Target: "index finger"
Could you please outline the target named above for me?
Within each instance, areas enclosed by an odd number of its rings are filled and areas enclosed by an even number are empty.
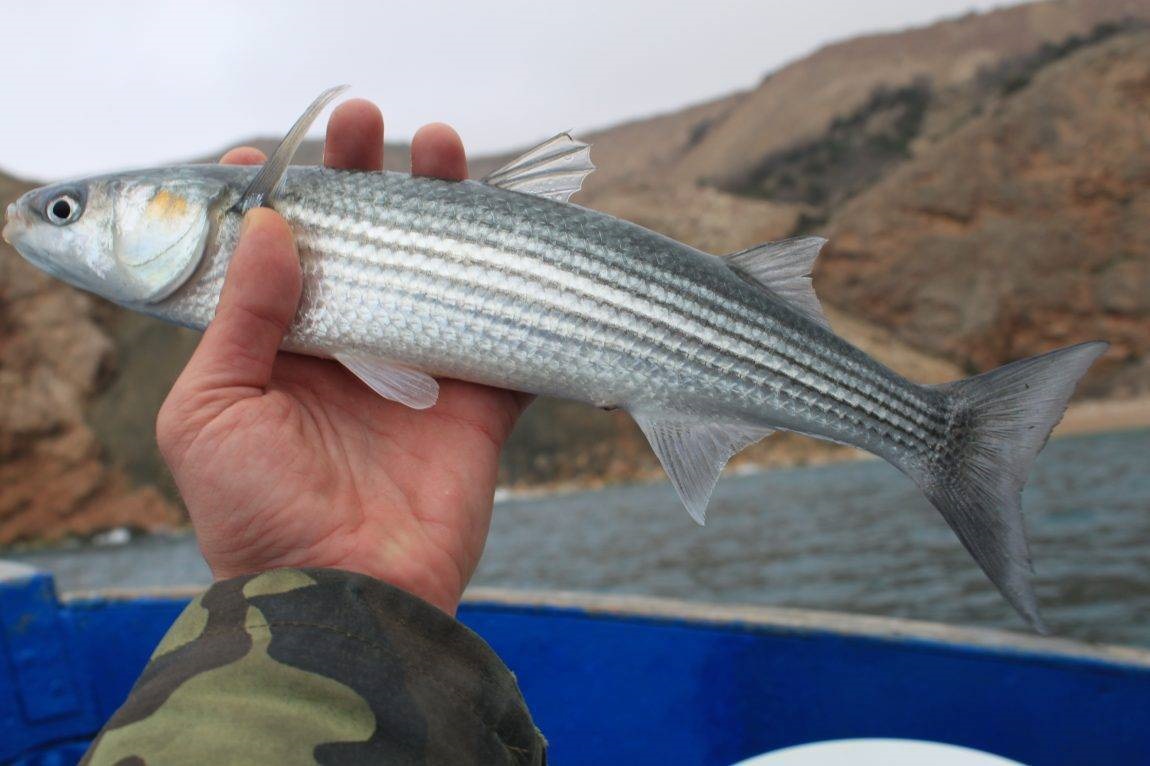
[[[381,170],[383,165],[384,140],[384,126],[382,114],[374,104],[363,99],[353,99],[339,105],[329,118],[324,150],[324,165],[331,168],[376,171]]]

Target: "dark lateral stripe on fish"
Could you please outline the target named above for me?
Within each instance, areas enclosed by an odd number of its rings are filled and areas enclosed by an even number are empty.
[[[380,277],[378,284],[392,292],[405,295],[414,302],[431,302],[444,309],[456,309],[469,298],[473,296],[473,284],[464,280],[447,278],[442,281],[457,291],[449,301],[418,288],[408,288]],[[848,403],[823,394],[820,400],[812,401],[785,391],[778,391],[777,395],[793,401],[802,406],[815,407],[848,423],[871,430],[876,435],[891,438],[889,432],[874,428],[873,424],[860,416],[845,415],[831,406],[834,402],[846,407]],[[544,307],[562,314],[568,319],[584,319],[584,316],[553,308],[555,304],[542,304],[531,294],[496,290],[503,296],[523,304]],[[717,375],[728,371],[714,364],[701,364],[702,368]],[[616,346],[615,350],[622,355],[633,353],[633,348],[626,346]],[[674,355],[699,365],[698,360],[691,360],[681,352],[674,352]],[[913,443],[908,440],[898,440],[908,447]],[[483,307],[480,301],[476,300],[476,309]],[[637,341],[653,348],[648,342]],[[658,361],[659,357],[651,357],[651,361]],[[422,275],[424,272],[410,272]],[[509,319],[509,315],[499,318]],[[552,337],[560,337],[551,332]]]
[[[887,428],[880,427],[860,416],[847,400],[833,392],[841,383],[821,374],[820,380],[830,384],[827,391],[822,391],[803,380],[789,376],[783,371],[766,367],[751,357],[740,356],[752,372],[759,371],[759,377],[744,376],[744,380],[755,389],[771,389],[773,394],[810,406],[814,406],[839,420],[864,428],[881,438],[885,437],[913,450],[926,450],[929,442],[884,417],[885,413],[866,413]],[[700,371],[712,371],[718,379],[731,374],[732,369],[698,359],[688,351],[668,345],[659,338],[641,335],[629,324],[618,324],[570,310],[561,302],[541,304],[534,292],[518,293],[487,284],[484,289],[519,304],[535,304],[562,315],[573,322],[594,322],[602,327],[610,326],[622,338],[641,342]],[[383,275],[378,287],[388,290],[403,289],[393,280],[388,282],[389,269],[383,269],[369,256],[358,255],[356,251],[364,246],[365,239],[349,239],[342,231],[309,222],[317,231],[327,231],[329,236],[314,243],[328,250],[343,244],[342,256],[373,267]],[[423,278],[430,284],[450,283],[466,293],[476,286],[465,279],[418,268],[400,258],[393,264],[400,272]],[[408,246],[398,247],[389,243],[387,248],[399,254],[418,255],[458,265],[463,262],[452,260],[444,251]],[[586,298],[604,309],[606,315],[629,313],[643,324],[655,321],[616,304],[604,302],[598,295],[586,294]],[[734,356],[730,350],[696,337],[694,342],[730,359]],[[806,399],[784,391],[795,385],[810,392],[812,399]],[[538,283],[541,278],[536,274],[518,274]],[[659,322],[669,332],[677,329],[672,323]],[[622,354],[632,350],[625,345],[616,347]],[[466,262],[472,268],[481,268],[480,263]],[[649,361],[658,362],[661,358],[651,355]],[[570,289],[560,283],[552,282],[553,286]]]
[[[807,360],[782,353],[777,355],[817,379],[828,390],[822,391],[802,380],[788,375],[785,370],[771,368],[763,364],[760,346],[766,342],[766,338],[745,338],[743,342],[752,347],[751,353],[737,351],[694,336],[696,342],[726,357],[742,361],[753,370],[768,371],[772,375],[757,379],[746,377],[757,386],[779,390],[779,383],[801,385],[812,391],[815,397],[828,396],[836,402],[849,406],[850,402],[841,394],[832,394],[838,388],[872,401],[876,401],[865,392],[851,385],[852,381],[834,378]],[[340,226],[338,221],[326,222],[303,214],[303,223],[351,245],[342,255],[359,260],[368,265],[373,263],[371,257],[360,256],[355,250],[369,243],[375,247],[417,253],[452,264],[478,267],[480,263],[460,257],[447,249],[416,248],[410,245],[401,245],[365,230],[358,233],[359,239],[348,238],[345,226]],[[923,446],[932,438],[938,438],[942,424],[917,424],[880,399],[868,414],[907,438],[897,440],[909,446]],[[580,295],[607,310],[607,314],[625,312],[642,323],[659,326],[668,331],[682,332],[681,328],[664,318],[638,314],[629,308],[608,301],[599,293],[584,291]],[[489,262],[484,265],[487,269],[536,281],[545,281],[562,291],[575,291],[571,284],[548,280],[534,272],[508,271]],[[493,248],[511,262],[517,261],[516,253],[507,251],[506,245],[455,239],[451,243]],[[646,296],[631,296],[635,299],[679,313],[684,310],[681,304],[659,303]],[[730,330],[698,317],[691,318],[720,334]],[[556,270],[589,279],[592,275],[564,270],[559,262],[548,264]],[[573,319],[610,323],[609,319],[581,315],[576,312]],[[384,229],[394,234],[403,234],[405,229],[379,224],[376,228]],[[633,336],[636,331],[633,326],[616,325],[622,330]],[[284,211],[296,217],[303,212],[287,207]],[[662,346],[669,352],[675,349],[664,342]],[[881,436],[887,429],[871,429]],[[910,429],[900,420],[911,423]],[[687,363],[696,361],[685,356]]]
[[[747,303],[738,304],[748,313],[734,313],[724,306],[731,296],[702,292],[705,286],[676,279],[678,275],[666,270],[627,270],[619,265],[630,262],[609,259],[610,253],[590,241],[573,235],[569,240],[550,238],[544,231],[527,234],[512,228],[504,228],[489,220],[462,220],[450,229],[434,222],[444,218],[427,209],[384,209],[373,220],[374,226],[391,228],[397,231],[421,230],[442,232],[441,236],[454,242],[490,247],[514,256],[514,246],[541,254],[538,244],[550,245],[554,252],[563,252],[568,258],[549,260],[550,265],[591,278],[603,279],[602,268],[614,270],[613,276],[626,275],[649,285],[664,279],[663,286],[673,286],[680,297],[693,299],[685,303],[713,312],[737,325],[764,333],[779,335],[792,342],[796,350],[815,350],[813,361],[786,354],[787,348],[782,349],[779,355],[814,375],[828,379],[919,428],[917,438],[938,437],[946,423],[928,402],[914,396],[914,390],[906,387],[900,388],[880,376],[867,374],[866,367],[852,368],[845,365],[830,352],[818,354],[822,349],[803,344],[801,334],[770,316],[758,318],[772,323],[769,330],[746,323],[746,314],[755,312],[755,307]],[[460,226],[504,235],[472,239],[462,236]],[[738,331],[737,336],[754,347],[761,347],[768,339],[764,336],[753,337]],[[735,327],[716,324],[696,315],[689,315],[719,332],[731,333]],[[600,271],[581,269],[570,260],[581,255],[590,265],[599,267]],[[603,256],[598,260],[571,247],[574,241]],[[685,313],[685,305],[665,302],[663,306],[677,313]],[[340,219],[329,228],[346,229],[347,219]],[[846,380],[830,378],[835,371],[841,373]],[[870,391],[857,385],[870,385],[876,390]],[[830,370],[819,370],[818,364],[826,365]],[[919,417],[908,416],[900,406]],[[349,206],[344,211],[350,215],[355,209]],[[332,210],[345,209],[336,202]],[[635,297],[655,301],[649,295]],[[400,212],[405,214],[406,220],[396,215]]]
[[[467,225],[504,234],[508,240],[491,239],[489,245],[506,248],[514,244],[541,256],[537,243],[560,249],[571,255],[580,254],[570,246],[577,242],[587,252],[586,259],[595,266],[611,269],[616,273],[635,277],[648,284],[653,277],[669,279],[679,293],[711,301],[710,305],[701,304],[704,308],[722,310],[726,302],[739,297],[725,294],[696,292],[705,287],[686,276],[667,269],[643,270],[643,261],[620,259],[600,242],[585,238],[577,228],[565,232],[566,239],[553,236],[546,227],[537,227],[526,232],[509,224],[502,226],[498,220],[468,216],[469,211],[452,209],[456,219],[437,213],[443,202],[431,201],[405,188],[396,200],[391,199],[392,186],[388,186],[388,207],[379,210],[377,220],[393,222],[397,228],[417,226],[422,230],[441,232],[444,237],[459,238],[459,224]],[[938,423],[931,403],[914,397],[914,388],[896,386],[881,376],[867,378],[867,382],[884,391],[899,403]],[[857,375],[859,371],[843,367],[832,351],[818,356],[819,361],[846,374]],[[799,345],[804,345],[806,340],[797,329],[781,324],[777,329]],[[726,313],[726,318],[745,323],[745,315]],[[342,206],[337,203],[333,208],[343,208],[350,214],[358,213],[354,205]],[[758,307],[741,301],[740,307],[754,313]],[[414,216],[415,220],[398,218],[399,213]]]

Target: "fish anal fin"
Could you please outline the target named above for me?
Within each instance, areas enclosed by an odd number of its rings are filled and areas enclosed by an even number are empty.
[[[438,399],[439,389],[438,383],[429,375],[412,367],[362,352],[337,352],[332,356],[370,388],[381,396],[414,409],[427,409],[434,405]]]
[[[273,153],[264,164],[244,192],[236,207],[242,212],[268,204],[274,197],[286,171],[314,121],[328,104],[348,88],[347,84],[328,89],[320,94],[297,120]]]
[[[756,426],[697,423],[691,423],[635,414],[634,418],[655,452],[688,512],[697,523],[704,524],[708,502],[722,469],[731,457],[746,447],[771,434],[771,429]]]
[[[830,327],[813,288],[811,277],[815,261],[826,240],[820,237],[798,237],[759,245],[724,257],[730,268],[750,280],[766,287],[793,307],[824,327]]]
[[[529,150],[484,178],[483,182],[492,186],[522,192],[565,202],[580,189],[584,178],[595,169],[590,158],[590,145],[576,140],[566,133],[562,133]]]

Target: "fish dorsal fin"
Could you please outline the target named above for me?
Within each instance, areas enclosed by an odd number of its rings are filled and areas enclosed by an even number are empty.
[[[565,202],[576,192],[581,189],[583,179],[595,169],[590,158],[590,145],[576,140],[567,133],[561,133],[526,152],[484,178],[483,183],[501,188],[518,191]]]
[[[797,237],[775,242],[767,243],[724,256],[729,267],[746,278],[764,286],[786,301],[793,307],[824,327],[829,325],[813,287],[811,275],[815,261],[826,240],[820,237]]]
[[[326,106],[349,86],[341,85],[329,89],[320,94],[297,120],[273,153],[268,159],[246,189],[236,207],[242,212],[266,205],[272,200],[282,181],[285,173],[312,124]]]
[[[439,391],[438,383],[429,375],[414,368],[363,352],[337,352],[332,356],[380,396],[415,409],[428,409],[437,402]]]
[[[771,434],[772,429],[743,425],[737,426],[697,423],[688,423],[634,415],[635,420],[651,445],[691,517],[700,525],[704,524],[708,501],[721,471],[731,457],[746,447]]]

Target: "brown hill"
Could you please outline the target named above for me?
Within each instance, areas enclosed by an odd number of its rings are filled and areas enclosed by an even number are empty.
[[[835,302],[880,323],[914,345],[942,352],[971,372],[1072,342],[1101,338],[1111,341],[1112,349],[1089,380],[1088,394],[1132,393],[1147,386],[1145,359],[1150,348],[1150,79],[1150,33],[1140,33],[1093,46],[1042,70],[1026,88],[988,107],[986,113],[928,149],[848,204],[832,221],[831,241],[817,275],[820,290]]]
[[[856,38],[827,47],[768,76],[759,87],[742,98],[726,116],[709,127],[704,134],[675,165],[674,177],[685,182],[704,180],[724,185],[740,181],[749,168],[748,159],[765,157],[824,134],[839,116],[858,110],[879,88],[896,89],[924,79],[941,88],[967,81],[1001,62],[1031,54],[1045,44],[1057,43],[1108,22],[1150,16],[1150,4],[1143,0],[1063,0],[1021,5],[985,14],[972,14],[922,28]]]

